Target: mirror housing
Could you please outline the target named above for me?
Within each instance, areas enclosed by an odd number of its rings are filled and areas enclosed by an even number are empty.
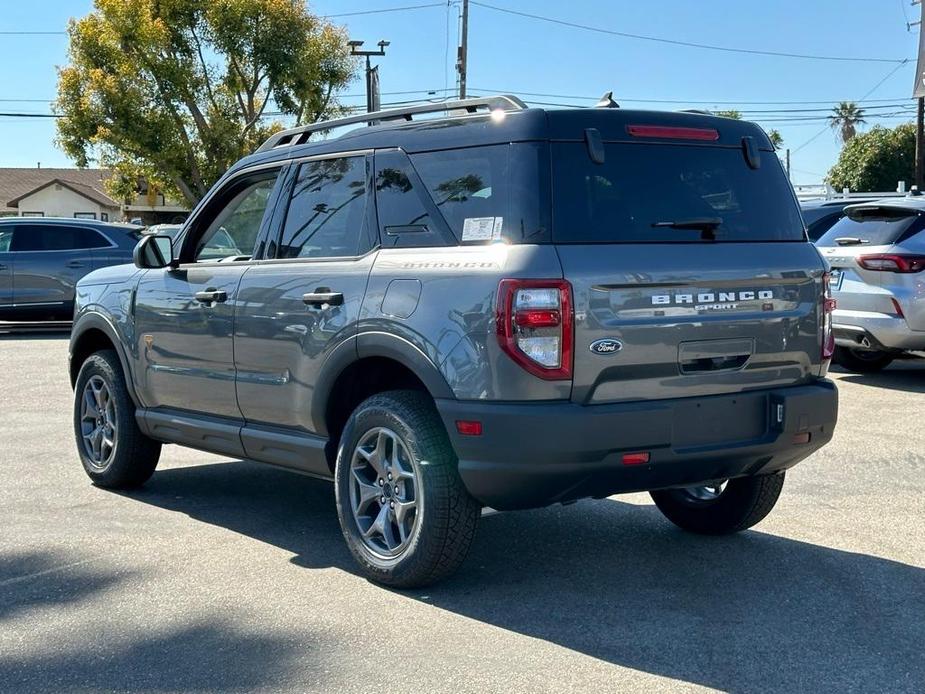
[[[175,267],[179,264],[173,254],[172,237],[165,235],[146,235],[138,242],[133,251],[133,261],[136,267],[143,269],[159,269],[167,267]]]

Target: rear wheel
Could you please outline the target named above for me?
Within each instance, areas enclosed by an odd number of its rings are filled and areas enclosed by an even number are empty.
[[[893,362],[894,358],[888,353],[883,351],[859,350],[837,346],[834,356],[835,363],[850,371],[860,373],[872,373],[880,371]]]
[[[425,394],[413,391],[391,391],[368,398],[352,414],[342,435],[336,466],[336,497],[339,521],[349,549],[367,577],[382,584],[404,588],[423,586],[446,577],[462,563],[472,543],[481,507],[466,491],[456,469],[456,459],[445,430],[432,402]]]
[[[135,417],[135,407],[127,388],[119,359],[115,352],[106,349],[91,355],[82,365],[75,386],[74,427],[78,452],[86,473],[96,485],[108,488],[129,488],[139,486],[148,480],[155,470],[160,454],[161,444],[145,436],[138,427]]]
[[[756,524],[766,517],[776,503],[781,492],[785,476],[783,472],[772,475],[745,477],[703,486],[655,491],[650,493],[656,505],[666,518],[685,530],[702,534],[720,535],[742,531]]]

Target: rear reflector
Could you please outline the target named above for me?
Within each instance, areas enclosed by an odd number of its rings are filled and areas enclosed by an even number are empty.
[[[891,299],[896,315],[901,318],[905,317],[901,306],[897,300],[895,298]]]
[[[703,141],[715,141],[719,139],[719,133],[715,129],[680,127],[645,125],[629,125],[625,127],[630,136],[639,137],[662,138],[696,140]]]
[[[625,465],[636,465],[645,464],[650,461],[650,452],[633,452],[623,454],[622,459],[622,463]]]
[[[793,435],[792,443],[797,445],[810,443],[811,437],[810,432],[804,432]]]
[[[482,424],[480,421],[466,420],[456,420],[456,427],[459,434],[469,436],[480,436],[482,433]]]

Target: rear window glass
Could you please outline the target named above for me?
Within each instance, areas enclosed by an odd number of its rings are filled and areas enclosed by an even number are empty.
[[[590,159],[585,143],[559,143],[552,145],[554,241],[558,243],[669,242],[697,242],[706,236],[701,228],[683,228],[707,223],[716,242],[761,241],[802,241],[804,236],[802,219],[788,183],[773,153],[763,152],[759,169],[749,168],[741,149],[711,146],[612,143],[605,145],[605,164],[596,164]]]
[[[873,209],[853,211],[840,219],[817,241],[817,246],[862,245],[889,245],[897,242],[912,232],[922,228],[921,218],[916,213],[908,210],[879,208]]]
[[[536,243],[548,239],[547,215],[543,213],[543,192],[548,189],[542,174],[545,169],[545,148],[533,143],[515,143],[417,154],[411,155],[412,162],[435,204],[456,236],[464,243],[470,242],[481,243],[504,239],[510,242]]]

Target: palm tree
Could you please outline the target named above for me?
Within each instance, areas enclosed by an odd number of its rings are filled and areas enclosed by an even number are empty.
[[[866,123],[864,116],[864,110],[855,103],[843,101],[833,108],[832,115],[828,117],[829,125],[833,130],[837,130],[843,143],[846,143],[856,135],[856,126]]]

